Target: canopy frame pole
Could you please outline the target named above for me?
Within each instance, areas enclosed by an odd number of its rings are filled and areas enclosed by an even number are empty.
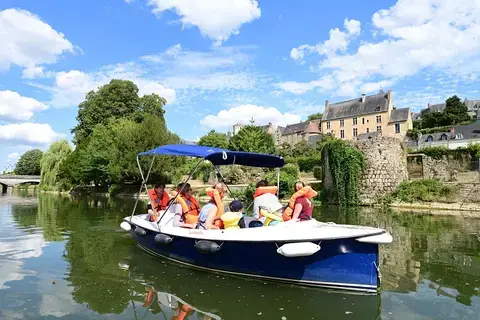
[[[205,159],[203,158],[201,158],[199,162],[196,165],[193,170],[188,177],[183,183],[182,187],[177,193],[174,198],[170,199],[170,200],[167,207],[157,223],[156,222],[158,230],[160,231],[160,227],[159,224],[165,215],[166,211],[167,213],[169,209],[175,201],[177,197],[181,194],[185,187],[187,182],[192,178],[194,174],[197,170],[200,165]]]
[[[280,168],[277,168],[277,198],[279,197],[280,185]]]
[[[141,175],[142,181],[140,188],[140,189],[136,198],[136,201],[131,215],[131,219],[132,219],[137,207],[139,200],[141,194],[144,186],[145,186],[145,188],[147,196],[148,198],[148,191],[147,184],[146,184],[151,172],[152,167],[155,160],[155,155],[152,160],[145,180],[143,173],[139,159],[139,156],[137,156],[137,164]]]
[[[214,166],[220,176],[222,180],[222,184],[223,182],[227,188],[228,191],[231,197],[235,200],[237,200],[229,187],[224,181],[224,178],[219,167],[220,166]]]

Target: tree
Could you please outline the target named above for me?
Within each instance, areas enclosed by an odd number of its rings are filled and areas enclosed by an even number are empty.
[[[323,115],[323,113],[319,113],[321,112],[317,113],[316,113],[308,116],[307,121],[317,120],[318,119],[322,119]]]
[[[41,172],[40,163],[43,153],[40,149],[33,149],[26,152],[21,156],[16,165],[15,170],[15,174],[20,175],[40,175]]]
[[[68,157],[71,154],[72,150],[67,140],[62,140],[53,142],[49,148],[43,155],[40,162],[41,172],[41,188],[46,189],[52,188],[56,189],[59,181],[60,166]]]
[[[238,133],[230,139],[230,149],[240,151],[261,153],[270,154],[275,154],[275,146],[274,141],[271,135],[270,135],[261,128],[257,126],[252,125],[248,125],[240,129]]]
[[[122,118],[127,118],[132,119],[137,122],[142,122],[146,114],[155,115],[163,118],[164,112],[163,108],[166,103],[165,99],[155,94],[138,97],[138,87],[132,82],[124,80],[114,80],[107,84],[101,87],[96,91],[92,91],[87,94],[85,100],[79,106],[77,117],[78,124],[72,129],[75,144],[79,144],[90,135],[97,124],[107,124],[112,121]]]
[[[451,118],[451,124],[457,124],[461,123],[465,121],[471,120],[471,118],[468,114],[468,108],[466,104],[460,100],[460,98],[455,95],[446,100],[446,106],[444,112],[447,115]]]
[[[224,148],[224,149],[228,148],[228,142],[227,135],[223,133],[219,133],[214,130],[211,130],[208,134],[200,138],[198,145],[205,146],[215,147],[220,148]]]

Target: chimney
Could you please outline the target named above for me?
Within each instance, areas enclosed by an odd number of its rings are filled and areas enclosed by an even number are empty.
[[[329,100],[326,100],[325,103],[325,109],[329,107]]]
[[[391,101],[392,101],[392,91],[390,90],[388,90],[387,97],[388,100]]]
[[[432,107],[431,106],[430,102],[429,104],[428,102],[428,108]]]
[[[450,133],[454,133],[455,132],[455,128],[453,127],[450,128]]]
[[[362,94],[361,101],[363,104],[366,100],[366,95],[364,94]]]

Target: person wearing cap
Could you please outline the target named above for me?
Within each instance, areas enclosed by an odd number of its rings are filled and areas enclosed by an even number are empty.
[[[238,225],[241,228],[246,228],[245,219],[245,215],[243,212],[243,205],[240,201],[236,200],[235,200],[231,202],[229,206],[230,212],[238,213],[242,213],[242,218],[239,220]]]

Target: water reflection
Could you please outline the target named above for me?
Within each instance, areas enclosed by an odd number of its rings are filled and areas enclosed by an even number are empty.
[[[122,217],[130,213],[133,203],[129,200],[94,198],[83,199],[41,194],[38,199],[0,198],[0,306],[0,319],[10,319],[19,315],[27,319],[51,316],[81,318],[97,318],[98,314],[105,318],[138,319],[191,319],[249,319],[260,316],[264,319],[319,319],[323,318],[388,319],[414,318],[414,315],[427,318],[471,318],[480,313],[480,242],[476,234],[480,228],[480,220],[457,217],[437,217],[372,209],[341,210],[335,207],[324,208],[316,213],[319,220],[381,227],[393,233],[394,241],[391,245],[381,247],[382,294],[371,296],[355,295],[269,283],[197,271],[166,262],[143,253],[135,247],[133,240],[118,227]]]

